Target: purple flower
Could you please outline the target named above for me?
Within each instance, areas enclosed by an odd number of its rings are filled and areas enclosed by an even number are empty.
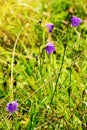
[[[48,32],[52,32],[52,30],[54,27],[55,26],[51,23],[47,23],[46,26],[48,28]]]
[[[48,43],[46,46],[45,50],[46,50],[48,54],[51,54],[53,51],[55,54],[56,50],[53,43]]]
[[[79,26],[79,24],[83,21],[81,19],[75,16],[72,16],[71,19],[72,26]]]
[[[18,101],[17,100],[9,103],[7,103],[7,107],[6,110],[10,112],[11,113],[12,113],[18,110],[18,102],[17,104]]]

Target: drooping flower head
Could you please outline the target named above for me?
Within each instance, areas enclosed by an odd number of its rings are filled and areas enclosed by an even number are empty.
[[[46,50],[48,54],[55,53],[56,51],[56,50],[53,43],[48,43],[46,46],[45,50]]]
[[[51,23],[47,23],[46,26],[48,28],[48,32],[52,32],[52,30],[54,27],[55,26]]]
[[[17,100],[9,103],[7,103],[7,105],[6,110],[10,112],[11,113],[12,113],[18,110],[18,101]]]
[[[83,21],[81,19],[75,16],[73,16],[72,15],[71,20],[72,27],[76,26],[80,26],[78,25]]]

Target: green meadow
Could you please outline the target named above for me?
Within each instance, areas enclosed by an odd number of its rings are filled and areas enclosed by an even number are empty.
[[[87,130],[87,0],[38,0],[0,0],[0,130]],[[17,100],[18,102],[18,110],[12,113],[6,110],[7,104]],[[77,27],[73,27],[71,21],[71,16],[75,16],[82,19],[82,23]],[[55,53],[48,54],[45,48],[47,47],[47,43],[53,43],[57,52]],[[47,23],[52,23],[54,26],[52,32],[48,32],[48,28],[46,26]]]

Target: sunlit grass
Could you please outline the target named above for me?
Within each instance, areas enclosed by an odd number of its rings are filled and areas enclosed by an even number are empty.
[[[0,3],[0,66],[0,129],[3,130],[38,130],[60,130],[64,129],[69,130],[81,130],[87,128],[87,104],[86,106],[87,98],[87,66],[86,68],[87,60],[87,46],[86,48],[87,40],[87,4],[86,0],[81,1],[77,0],[78,1],[70,0],[72,1],[64,0],[54,0],[50,1],[44,0],[33,0],[35,1],[27,0],[2,0]],[[6,111],[6,103],[17,100],[19,104],[18,111],[12,114]],[[75,15],[81,18],[83,21],[79,27],[72,27],[70,22],[69,22],[71,15]],[[56,50],[56,54],[48,55],[44,49],[48,41],[54,43]],[[55,26],[51,34],[49,34],[46,27],[46,23],[53,23]],[[64,50],[65,45],[66,46],[65,53]]]

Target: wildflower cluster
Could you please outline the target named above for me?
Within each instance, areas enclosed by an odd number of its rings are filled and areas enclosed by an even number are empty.
[[[48,42],[45,49],[48,54],[55,53],[56,51],[56,50],[53,43],[49,42],[49,44]],[[46,26],[48,28],[48,32],[51,33],[54,27],[54,24],[50,23],[47,23]]]
[[[72,15],[71,20],[72,27],[77,26],[75,27],[79,26],[82,21],[81,19],[75,16],[73,16]],[[56,50],[53,43],[47,43],[45,50],[46,50],[48,54],[50,54],[54,52],[56,52]],[[48,32],[51,33],[54,27],[55,26],[51,23],[47,23],[46,26],[48,28]]]
[[[11,114],[16,111],[18,110],[18,101],[17,100],[9,103],[7,103],[7,105],[6,110],[10,112]],[[56,49],[53,43],[52,42],[48,42],[46,45],[45,49],[48,54],[55,53],[56,51]],[[77,28],[79,26],[82,21],[81,19],[75,16],[73,16],[72,15],[71,20],[72,27],[76,26]],[[48,30],[48,33],[52,33],[53,27],[54,29],[54,24],[50,23],[47,23],[46,26]],[[38,58],[37,56],[36,58]]]

